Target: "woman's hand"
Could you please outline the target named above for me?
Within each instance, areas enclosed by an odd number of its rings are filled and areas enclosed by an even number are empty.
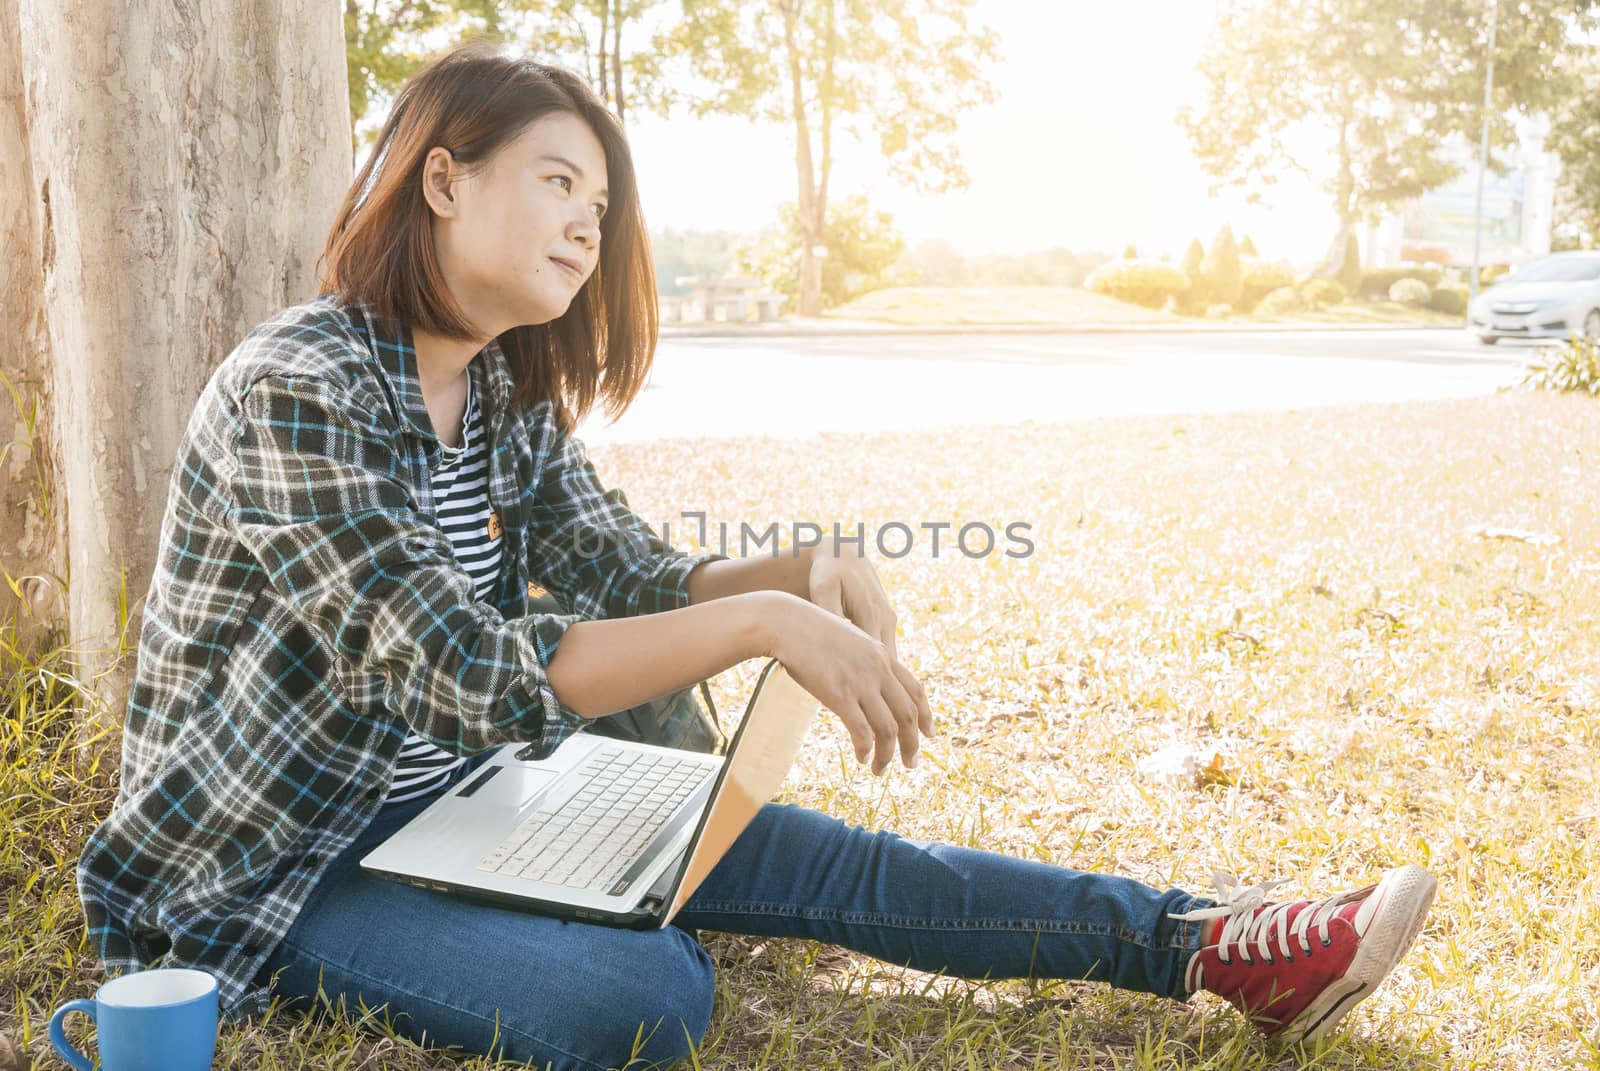
[[[846,557],[825,553],[820,544],[812,548],[808,582],[810,600],[815,604],[852,622],[885,645],[891,658],[897,658],[895,623],[896,619],[885,592],[871,564],[864,556]]]
[[[884,773],[892,761],[897,742],[905,767],[914,767],[921,732],[933,736],[933,718],[922,684],[899,662],[885,642],[838,614],[785,593],[773,623],[771,653],[800,685],[840,717],[852,739],[858,759],[864,762],[872,755],[872,773]]]

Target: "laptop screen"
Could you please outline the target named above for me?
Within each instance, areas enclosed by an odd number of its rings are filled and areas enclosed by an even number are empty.
[[[820,709],[820,702],[802,688],[776,659],[771,659],[759,678],[751,701],[732,741],[713,788],[710,806],[704,809],[692,841],[696,846],[672,895],[663,926],[675,916],[708,873],[781,786],[800,751],[811,722]]]

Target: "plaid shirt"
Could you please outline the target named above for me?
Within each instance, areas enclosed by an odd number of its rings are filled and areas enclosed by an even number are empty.
[[[378,810],[408,728],[449,752],[469,756],[509,742],[534,742],[543,756],[587,722],[558,699],[544,672],[566,628],[578,620],[638,615],[686,606],[690,570],[726,554],[676,551],[629,509],[622,491],[603,489],[580,441],[562,433],[547,401],[529,410],[513,406],[511,373],[498,345],[490,344],[469,364],[489,432],[491,524],[501,528],[504,552],[495,592],[481,603],[435,517],[428,472],[441,450],[422,397],[408,329],[377,323],[369,308],[324,297],[285,310],[256,329],[222,362],[200,396],[180,446],[160,534],[159,559],[147,597],[123,739],[120,790],[114,809],[87,839],[76,875],[89,931],[109,974],[158,966],[195,966],[216,974],[225,1017],[235,1021],[266,1010],[270,994],[255,978],[333,858],[354,840]],[[569,614],[525,613],[537,583],[555,594]]]

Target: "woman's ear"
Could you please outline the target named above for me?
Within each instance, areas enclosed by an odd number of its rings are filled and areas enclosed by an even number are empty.
[[[430,207],[437,216],[444,218],[453,218],[459,213],[454,194],[455,171],[453,158],[449,150],[435,145],[425,157],[422,173],[423,194]]]

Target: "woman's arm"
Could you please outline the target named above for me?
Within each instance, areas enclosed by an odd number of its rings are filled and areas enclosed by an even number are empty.
[[[784,592],[809,601],[810,596],[808,578],[813,560],[821,544],[799,548],[797,557],[793,547],[783,547],[775,556],[768,554],[736,559],[706,561],[688,575],[688,592],[691,606],[740,594],[768,590]]]
[[[679,609],[688,604],[687,578],[702,562],[728,559],[728,555],[710,550],[691,553],[674,549],[630,508],[623,489],[604,487],[582,440],[564,435],[552,446],[533,500],[525,531],[527,557],[531,578],[557,594],[568,611],[587,619],[620,619]]]
[[[589,719],[622,711],[709,678],[751,657],[772,656],[777,628],[793,596],[776,590],[739,593],[708,603],[634,617],[576,621],[567,627],[546,669],[547,680],[565,706]],[[696,568],[690,579],[714,565],[738,563],[710,562]]]
[[[784,591],[742,592],[706,603],[630,618],[575,621],[567,627],[547,667],[548,684],[561,696],[561,705],[588,719],[614,713],[707,678],[751,656],[778,658],[797,683],[841,718],[863,763],[872,756],[875,775],[887,769],[897,746],[907,768],[914,766],[919,732],[933,734],[933,717],[924,691],[917,679],[862,630],[840,616]],[[615,652],[627,651],[626,665],[620,665]]]

